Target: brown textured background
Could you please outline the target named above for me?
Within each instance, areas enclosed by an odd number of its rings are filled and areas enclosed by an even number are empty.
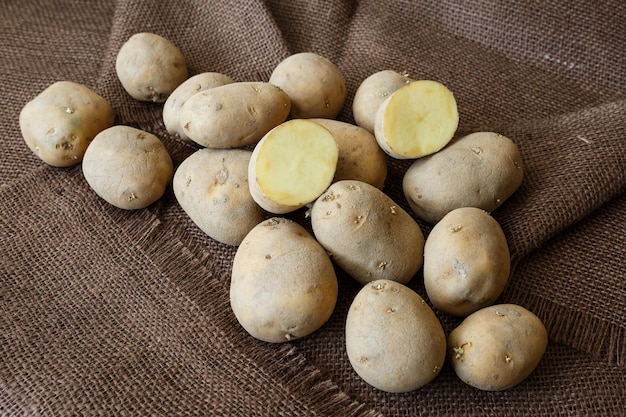
[[[623,416],[626,408],[626,4],[622,1],[489,1],[199,1],[152,1],[4,0],[0,9],[0,139],[3,151],[0,165],[0,416],[128,415],[321,416],[451,416],[547,416],[564,415]],[[218,70],[240,81],[267,80],[276,64],[293,52],[314,51],[336,62],[346,77],[349,98],[339,118],[352,123],[351,99],[360,81],[377,70],[390,69],[442,82],[455,93],[460,111],[459,133],[494,129],[517,142],[526,165],[526,179],[516,194],[493,214],[502,224],[510,244],[515,266],[509,285],[499,301],[518,303],[535,312],[549,328],[550,345],[538,369],[522,384],[505,392],[485,393],[462,384],[447,364],[434,382],[411,394],[387,394],[369,387],[351,370],[343,346],[343,321],[358,284],[340,274],[340,299],[331,320],[314,335],[291,343],[272,345],[255,340],[241,330],[228,305],[229,274],[235,249],[208,239],[181,211],[170,188],[159,202],[142,211],[126,212],[105,204],[88,187],[79,168],[50,168],[31,154],[21,138],[17,117],[23,105],[50,84],[61,79],[83,83],[108,99],[117,111],[117,122],[148,130],[162,139],[177,164],[198,148],[167,135],[161,117],[161,105],[138,103],[124,93],[114,73],[114,58],[120,46],[133,32],[150,31],[171,39],[185,54],[191,74]],[[406,209],[399,182],[409,161],[390,161],[386,192]],[[459,321],[440,314],[448,333]],[[419,274],[409,285],[425,296]],[[302,212],[290,216],[306,225]]]

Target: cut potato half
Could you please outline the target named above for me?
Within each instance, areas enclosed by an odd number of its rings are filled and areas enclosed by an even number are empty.
[[[248,171],[250,192],[256,203],[270,213],[281,214],[294,211],[312,202],[324,192],[331,183],[335,174],[338,160],[338,146],[333,136],[326,128],[315,122],[303,119],[295,119],[280,124],[265,135],[259,142],[253,152]]]
[[[383,102],[376,116],[375,127],[375,136],[382,149],[389,155],[397,159],[414,159],[435,153],[444,147],[452,138],[458,126],[459,118],[456,102],[452,92],[445,86],[435,81],[425,80],[417,80],[397,90]]]

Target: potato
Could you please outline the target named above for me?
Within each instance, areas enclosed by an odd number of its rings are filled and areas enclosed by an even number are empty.
[[[294,119],[283,123],[268,132],[255,147],[251,159],[248,172],[250,193],[255,201],[263,208],[271,213],[282,214],[294,211],[312,202],[327,189],[333,180],[336,170],[339,152],[337,143],[331,133],[321,125],[312,121],[303,119]]]
[[[136,100],[156,102],[164,102],[175,89],[187,79],[188,73],[184,56],[178,48],[170,41],[154,33],[143,32],[134,34],[121,46],[116,57],[115,68],[117,76],[126,92]]]
[[[413,81],[414,80],[393,70],[383,70],[372,74],[362,81],[355,93],[352,105],[353,114],[356,124],[373,134],[375,129],[375,123],[377,112],[384,101],[397,90]]]
[[[295,340],[308,335],[319,329],[330,317],[334,309],[338,294],[338,283],[332,263],[324,250],[302,226],[290,220],[274,217],[261,223],[251,230],[238,248],[234,257],[230,287],[230,301],[232,309],[241,326],[252,336],[266,342],[277,343]]]
[[[283,89],[291,99],[292,106],[289,114],[290,118],[335,118],[343,108],[347,92],[344,78],[337,66],[327,59],[317,54],[309,52],[302,52],[287,57],[276,66],[270,77],[269,82]]]
[[[425,288],[429,299],[435,307],[444,312],[457,316],[466,316],[479,309],[493,304],[503,291],[508,280],[510,271],[510,256],[506,238],[498,222],[486,212],[480,209],[471,207],[462,207],[452,211],[433,227],[425,242],[423,271]]]
[[[47,164],[58,167],[65,167],[79,164],[82,160],[86,149],[93,138],[101,131],[113,125],[114,121],[114,111],[108,101],[87,87],[83,85],[69,81],[58,81],[46,88],[22,108],[19,117],[19,124],[23,138],[31,151]]]
[[[417,293],[402,284],[387,280],[377,280],[369,283],[361,289],[352,302],[347,315],[345,329],[347,355],[354,370],[365,382],[383,391],[396,393],[414,391],[429,383],[439,374],[446,357],[446,338],[441,324],[433,311]]]
[[[376,115],[374,132],[377,140],[382,149],[389,155],[398,159],[411,159],[420,158],[434,153],[440,150],[453,138],[459,123],[459,116],[455,99],[451,91],[438,82],[429,80],[418,80],[401,87],[388,97],[381,105]]]
[[[473,313],[464,319],[462,323],[449,334],[448,341],[452,366],[458,377],[467,384],[485,391],[498,391],[510,388],[522,382],[535,370],[542,358],[548,343],[547,331],[540,319],[530,311],[518,305],[510,304],[501,304],[484,308]]]
[[[404,194],[411,208],[418,217],[432,224],[437,222],[453,209],[467,206],[480,208],[491,213],[510,197],[522,183],[523,175],[523,166],[521,156],[517,147],[510,139],[493,132],[477,132],[456,139],[445,148],[433,155],[414,161],[405,173],[402,186]]]
[[[320,124],[329,130],[336,140],[339,150],[338,161],[334,181],[350,179],[366,182],[380,189],[384,186],[387,174],[387,160],[386,155],[379,146],[374,136],[363,128],[341,121],[330,119],[309,119]]]
[[[335,263],[361,284],[380,279],[387,279],[405,284],[418,272],[423,262],[424,236],[419,226],[411,216],[383,192],[370,184],[352,180],[342,180],[331,185],[315,202],[310,211],[311,224],[314,235],[320,243],[330,254]]]
[[[82,164],[83,174],[90,187],[102,198],[109,203],[119,208],[131,210],[145,208],[160,198],[163,194],[173,175],[173,163],[167,150],[161,141],[152,134],[129,126],[117,125],[104,130],[97,135],[87,149]]]
[[[184,133],[192,140],[205,147],[214,148],[234,148],[256,143],[271,129],[286,120],[291,104],[288,95],[277,87],[271,84],[263,82],[237,82],[209,89],[196,93],[183,104],[179,114],[179,119]]]
[[[263,210],[254,201],[249,192],[247,172],[251,151],[240,149],[218,149],[202,148],[185,159],[176,170],[173,180],[173,190],[180,205],[195,224],[210,237],[220,242],[230,245],[239,245],[248,232],[265,218]]]
[[[180,112],[184,103],[192,96],[197,93],[205,90],[223,85],[234,83],[233,79],[226,75],[214,72],[204,72],[191,77],[178,86],[168,97],[165,102],[163,108],[163,120],[168,133],[172,134],[183,140],[192,142],[181,127],[179,118]]]

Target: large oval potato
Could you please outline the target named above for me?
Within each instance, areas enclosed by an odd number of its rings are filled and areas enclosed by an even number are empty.
[[[233,79],[226,75],[214,72],[205,72],[193,76],[189,78],[181,84],[169,95],[164,104],[162,114],[163,120],[168,133],[176,135],[179,138],[186,141],[191,141],[182,128],[179,117],[183,105],[189,98],[199,92],[212,88],[228,84],[235,83]]]
[[[381,390],[389,392],[407,392],[417,390],[433,380],[440,372],[446,357],[446,337],[441,324],[433,311],[417,293],[402,284],[387,280],[375,280],[364,286],[355,297],[348,311],[345,328],[347,354],[352,367],[361,378],[369,384]]]
[[[360,181],[350,180],[342,180],[331,185],[315,202],[310,211],[311,222],[314,235],[321,244],[330,254],[335,263],[356,280],[363,284],[379,279],[387,279],[405,284],[418,272],[423,262],[424,236],[419,226],[411,216],[382,191],[371,185]]]
[[[154,33],[143,32],[132,35],[121,47],[116,57],[115,67],[116,73],[123,87],[130,96],[139,101],[164,102],[175,89],[187,79],[188,73],[185,58],[177,46],[167,39]]]
[[[522,382],[535,370],[544,354],[548,343],[547,330],[539,318],[527,309],[515,304],[503,304],[486,307],[473,313],[464,319],[462,323],[451,332],[448,338],[452,367],[461,380],[470,385],[485,391],[498,391],[510,388]]]
[[[25,142],[34,154],[49,165],[60,167],[72,166],[80,163],[88,146],[95,136],[103,130],[112,126],[114,122],[114,111],[110,104],[101,96],[84,85],[68,81],[59,81],[50,85],[24,106],[19,114],[19,125]]]
[[[419,218],[434,224],[455,208],[464,207],[475,207],[491,212],[497,208],[513,194],[521,185],[523,177],[523,166],[521,156],[517,147],[509,138],[493,132],[477,132],[454,140],[445,148],[434,154],[414,161],[405,174],[403,180],[403,191],[411,208]]]
[[[252,152],[244,149],[218,149],[202,148],[185,159],[176,170],[173,180],[173,189],[178,202],[194,223],[211,238],[229,245],[239,245],[248,232],[265,218],[265,213],[254,201],[250,194],[248,184],[248,166]]]
[[[363,80],[357,89],[354,96],[352,106],[353,114],[356,124],[360,126],[373,134],[375,129],[375,122],[378,111],[383,102],[392,94],[397,90],[414,80],[393,70],[383,70],[374,73]]]
[[[308,335],[320,328],[330,317],[334,309],[338,293],[338,283],[332,263],[324,250],[314,238],[300,225],[290,220],[279,218],[272,218],[261,223],[251,230],[238,248],[233,261],[230,289],[230,303],[235,316],[244,329],[255,338],[268,342],[275,343],[291,341]]]
[[[317,119],[310,119],[322,125],[329,130],[336,140],[339,150],[338,160],[335,174],[334,181],[349,179],[363,181],[381,189],[383,188],[387,174],[387,159],[386,155],[379,146],[373,134],[362,128],[348,123],[332,119]]]
[[[102,198],[109,203],[119,208],[131,210],[144,208],[156,201],[162,196],[173,175],[173,163],[167,150],[159,138],[150,133],[129,126],[117,125],[104,130],[97,135],[87,149],[82,164],[83,174],[90,187]]]
[[[289,97],[279,88],[271,84],[263,82],[237,82],[205,90],[195,94],[185,102],[179,113],[179,119],[184,133],[195,142],[205,147],[214,148],[230,148],[241,147],[258,142],[269,130],[285,121],[289,113],[291,104]]]
[[[326,58],[312,52],[300,52],[286,58],[277,65],[269,78],[269,82],[283,89],[291,99],[292,105],[289,118],[326,118],[331,119],[336,117],[343,107],[347,93],[344,77],[337,66]]]
[[[506,238],[498,222],[484,210],[472,207],[462,207],[452,211],[433,227],[425,242],[423,271],[425,288],[429,299],[435,307],[444,312],[458,316],[465,316],[479,309],[494,303],[504,289],[509,277],[510,267],[510,256]]]

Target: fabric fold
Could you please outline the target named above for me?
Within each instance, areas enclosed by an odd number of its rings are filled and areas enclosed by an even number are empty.
[[[626,193],[622,193],[598,210],[586,217],[584,221],[568,227],[564,232],[550,239],[539,249],[519,261],[503,299],[524,304],[542,318],[550,332],[550,340],[587,352],[596,358],[604,358],[610,363],[626,368],[626,290],[623,271],[624,243],[626,239]]]
[[[40,170],[38,174],[13,186],[25,190],[19,198],[9,199],[5,195],[14,191],[10,186],[0,192],[2,212],[13,212],[16,218],[0,220],[2,242],[12,241],[11,249],[3,252],[5,266],[0,300],[3,314],[0,330],[3,340],[0,380],[3,393],[0,409],[23,412],[29,407],[33,413],[77,414],[84,408],[111,414],[134,410],[139,413],[207,415],[325,414],[339,407],[349,416],[371,415],[313,368],[298,351],[288,344],[271,346],[253,340],[239,327],[229,309],[228,288],[194,258],[168,229],[148,210],[129,216],[122,210],[102,210],[91,194],[82,192],[82,178],[78,170],[63,173]],[[36,249],[31,246],[32,237],[47,240],[47,244]],[[182,289],[188,290],[192,281],[198,292],[190,291],[199,303],[194,303]]]

